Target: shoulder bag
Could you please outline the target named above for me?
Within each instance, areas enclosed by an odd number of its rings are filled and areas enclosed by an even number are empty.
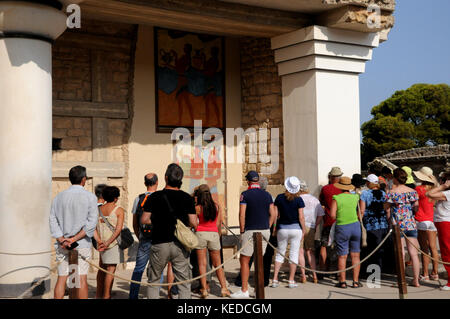
[[[120,249],[124,250],[128,248],[134,243],[134,239],[130,230],[126,227],[124,227],[121,231],[120,235],[116,238],[116,240]],[[111,231],[114,233],[115,229],[115,228],[105,217],[101,211],[100,206],[98,209],[101,216],[103,220]],[[96,244],[94,247],[96,248]]]
[[[359,200],[358,201],[357,207],[358,211],[358,220],[360,221],[361,229],[361,246],[363,247],[367,247],[367,232],[363,224],[360,207]]]
[[[162,194],[168,206],[170,214],[173,215],[176,220],[175,230],[174,235],[183,246],[189,252],[197,247],[199,243],[198,239],[195,233],[179,219],[175,217],[174,211],[165,193]]]

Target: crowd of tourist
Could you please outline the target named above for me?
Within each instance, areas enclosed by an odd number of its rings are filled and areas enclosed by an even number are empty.
[[[322,187],[318,198],[310,193],[307,182],[295,176],[287,177],[284,183],[285,191],[274,198],[266,190],[267,180],[255,171],[249,171],[246,176],[248,189],[241,193],[239,215],[240,241],[240,272],[234,283],[241,288],[231,294],[222,266],[216,270],[222,297],[249,298],[248,280],[254,251],[251,241],[256,231],[263,235],[264,269],[264,284],[268,287],[274,253],[275,257],[271,287],[276,288],[282,285],[280,271],[283,263],[289,263],[287,288],[294,288],[310,279],[314,283],[319,283],[325,276],[314,271],[338,270],[336,287],[347,288],[346,271],[349,254],[352,267],[352,288],[363,287],[360,277],[364,277],[368,265],[376,265],[382,271],[387,271],[393,251],[388,239],[379,247],[388,234],[390,225],[397,224],[401,230],[403,255],[407,249],[413,271],[412,286],[420,287],[421,282],[438,279],[438,259],[450,263],[450,171],[441,173],[438,180],[428,166],[415,171],[408,167],[392,169],[384,167],[380,170],[372,166],[366,179],[358,173],[346,177],[339,167],[333,167],[328,174],[329,183]],[[135,266],[131,279],[140,282],[146,269],[148,278],[147,297],[154,300],[160,297],[160,286],[152,284],[163,283],[166,271],[169,299],[176,293],[180,299],[191,299],[191,274],[204,275],[209,267],[222,265],[221,240],[224,217],[223,208],[213,199],[210,188],[205,184],[198,186],[191,195],[181,190],[183,171],[178,164],[169,164],[164,177],[165,187],[158,191],[158,176],[152,172],[144,176],[145,192],[136,197],[132,208],[134,233],[139,240]],[[125,210],[117,205],[121,192],[116,186],[96,185],[95,196],[84,188],[87,178],[86,169],[80,165],[70,169],[69,176],[72,186],[54,197],[50,214],[51,235],[56,239],[56,259],[58,263],[58,278],[54,292],[54,298],[63,298],[69,273],[68,253],[70,249],[78,249],[78,272],[80,280],[79,298],[88,298],[87,276],[92,243],[100,255],[99,266],[108,272],[98,271],[96,298],[110,299],[117,265],[124,262],[124,253],[119,244],[124,222]],[[188,248],[177,235],[179,221],[194,231],[198,242],[195,248]],[[200,298],[207,298],[210,292],[208,278],[204,276],[198,281]],[[129,299],[138,299],[140,284],[130,283]],[[379,248],[366,262],[360,264],[361,259]],[[419,258],[418,247],[433,259],[424,254]],[[440,289],[450,290],[450,281]],[[333,265],[333,256],[337,256],[337,265]],[[305,271],[305,267],[306,260],[311,271]],[[444,266],[450,276],[450,265]],[[301,279],[296,281],[297,269]],[[429,269],[430,261],[433,266],[430,274]],[[437,251],[438,240],[441,256]],[[275,246],[276,251],[267,242]]]

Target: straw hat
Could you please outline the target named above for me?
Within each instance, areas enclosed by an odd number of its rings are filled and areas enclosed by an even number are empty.
[[[296,194],[299,192],[300,188],[300,181],[297,177],[293,176],[286,178],[285,182],[284,184],[288,192],[292,194]]]
[[[422,167],[419,171],[415,171],[413,172],[414,174],[419,180],[432,183],[436,185],[439,183],[433,174],[433,173],[432,169],[428,167]]]
[[[339,189],[344,190],[351,191],[349,190],[354,190],[355,186],[351,184],[351,179],[348,177],[344,176],[342,177],[341,177],[339,182],[338,183],[334,183],[334,186]]]

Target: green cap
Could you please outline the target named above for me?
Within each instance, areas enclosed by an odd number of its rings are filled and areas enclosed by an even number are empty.
[[[411,184],[415,183],[414,179],[412,175],[412,170],[411,168],[407,166],[403,166],[402,169],[406,172],[408,177],[406,183],[407,184]]]

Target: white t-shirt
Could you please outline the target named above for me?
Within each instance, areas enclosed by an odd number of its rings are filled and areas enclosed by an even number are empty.
[[[310,194],[303,194],[299,197],[301,197],[305,204],[304,211],[305,223],[306,227],[311,228],[315,228],[315,226],[316,220],[318,216],[322,216],[326,215],[321,205],[319,200],[317,198]]]
[[[434,212],[434,222],[450,222],[450,190],[448,190],[443,192],[447,200],[445,201],[438,201],[436,204]]]

